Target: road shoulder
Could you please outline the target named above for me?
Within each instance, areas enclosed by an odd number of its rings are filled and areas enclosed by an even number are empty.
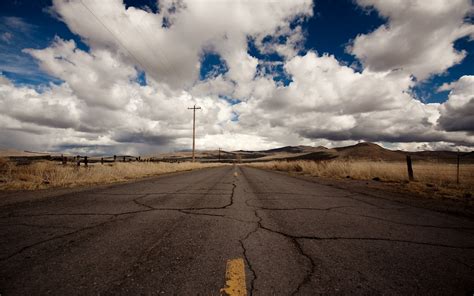
[[[163,178],[175,176],[201,170],[212,169],[207,167],[205,168],[201,168],[189,170],[165,173],[161,174],[123,181],[118,181],[113,183],[101,184],[90,184],[71,187],[58,187],[45,189],[29,190],[0,190],[0,207],[25,202],[29,202],[42,199],[57,197],[74,193],[85,193],[91,191],[102,190],[134,183],[145,182],[159,178]]]
[[[299,179],[348,191],[374,197],[397,202],[414,207],[422,208],[435,211],[474,219],[474,208],[472,200],[457,200],[445,198],[432,198],[428,196],[402,190],[398,191],[401,187],[396,187],[387,182],[368,180],[340,179],[332,179],[317,177],[291,172],[276,171],[246,166],[246,167],[288,176]]]

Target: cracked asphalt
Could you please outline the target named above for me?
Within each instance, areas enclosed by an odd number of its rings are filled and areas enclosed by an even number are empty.
[[[0,206],[0,295],[88,295],[92,294],[111,295],[218,295],[225,282],[226,261],[235,258],[243,258],[246,264],[246,284],[249,295],[380,294],[396,295],[417,294],[465,295],[474,291],[474,220],[418,207],[388,198],[383,199],[292,177],[279,173],[238,166],[227,166],[158,177],[136,182],[36,198],[17,195],[9,196],[7,202]]]

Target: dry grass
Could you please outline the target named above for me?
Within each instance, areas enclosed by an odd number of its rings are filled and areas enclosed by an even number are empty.
[[[0,158],[0,190],[28,190],[41,189],[55,187],[72,187],[82,185],[102,184],[111,183],[174,172],[190,170],[221,165],[222,164],[209,164],[185,162],[181,163],[157,163],[135,162],[131,163],[95,164],[88,167],[78,167],[72,164],[64,166],[56,162],[46,161],[36,162],[32,164],[19,166]]]
[[[260,163],[252,163],[251,166],[262,168],[288,172],[297,172],[308,175],[326,178],[349,178],[359,180],[370,180],[377,178],[383,182],[390,182],[406,184],[408,180],[406,163],[402,162],[350,161],[333,160],[320,162],[306,161],[276,161]],[[460,184],[456,184],[456,165],[451,164],[424,162],[414,162],[413,167],[416,182],[410,182],[407,188],[412,191],[427,192],[456,197],[462,197],[471,196],[474,191],[474,164],[462,164],[460,167]]]

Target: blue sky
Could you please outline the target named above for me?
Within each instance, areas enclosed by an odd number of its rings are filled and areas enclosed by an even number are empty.
[[[88,147],[84,142],[93,141],[92,147],[104,147],[108,151],[142,151],[178,149],[187,146],[186,129],[169,117],[172,113],[181,115],[181,104],[202,104],[205,125],[200,135],[203,146],[211,149],[216,142],[223,142],[230,148],[264,148],[288,144],[301,144],[335,146],[360,141],[374,141],[402,149],[469,147],[473,144],[469,100],[474,63],[473,4],[468,0],[431,4],[418,0],[402,1],[397,5],[377,0],[306,0],[252,3],[162,0],[123,1],[115,0],[99,3],[87,0],[61,1],[16,1],[0,3],[0,69],[4,82],[3,104],[8,107],[13,101],[50,107],[42,118],[19,111],[4,111],[0,119],[7,127],[0,131],[3,136],[14,135],[19,140],[12,146],[51,149],[58,147]],[[58,126],[70,136],[47,144],[44,135],[57,132]],[[403,116],[409,109],[419,112],[411,122],[404,121]],[[56,112],[62,108],[75,118],[62,119]],[[101,120],[96,122],[85,114],[96,114]],[[120,116],[128,118],[123,123],[113,123]],[[392,109],[390,116],[382,114]],[[32,136],[35,140],[33,144],[28,144]],[[433,25],[426,26],[424,20]]]

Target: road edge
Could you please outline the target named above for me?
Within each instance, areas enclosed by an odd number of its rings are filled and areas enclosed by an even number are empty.
[[[253,166],[244,165],[245,167],[274,173],[288,176],[293,178],[331,187],[346,190],[355,193],[367,195],[374,198],[378,198],[398,202],[409,206],[438,212],[468,218],[474,221],[474,207],[467,205],[464,201],[448,199],[435,199],[411,192],[394,192],[387,186],[382,183],[370,180],[361,180],[329,179],[312,176],[304,175],[281,171],[252,167]],[[369,187],[370,183],[379,185],[378,188]]]
[[[144,182],[160,178],[170,177],[187,173],[191,173],[197,171],[216,168],[221,166],[215,167],[207,167],[184,170],[182,171],[170,172],[149,176],[126,180],[122,180],[110,183],[102,184],[87,184],[70,187],[57,187],[44,189],[24,190],[4,190],[0,191],[0,207],[8,206],[25,202],[30,202],[43,199],[58,197],[69,194],[84,193],[100,189],[106,189],[129,184],[134,183]]]

